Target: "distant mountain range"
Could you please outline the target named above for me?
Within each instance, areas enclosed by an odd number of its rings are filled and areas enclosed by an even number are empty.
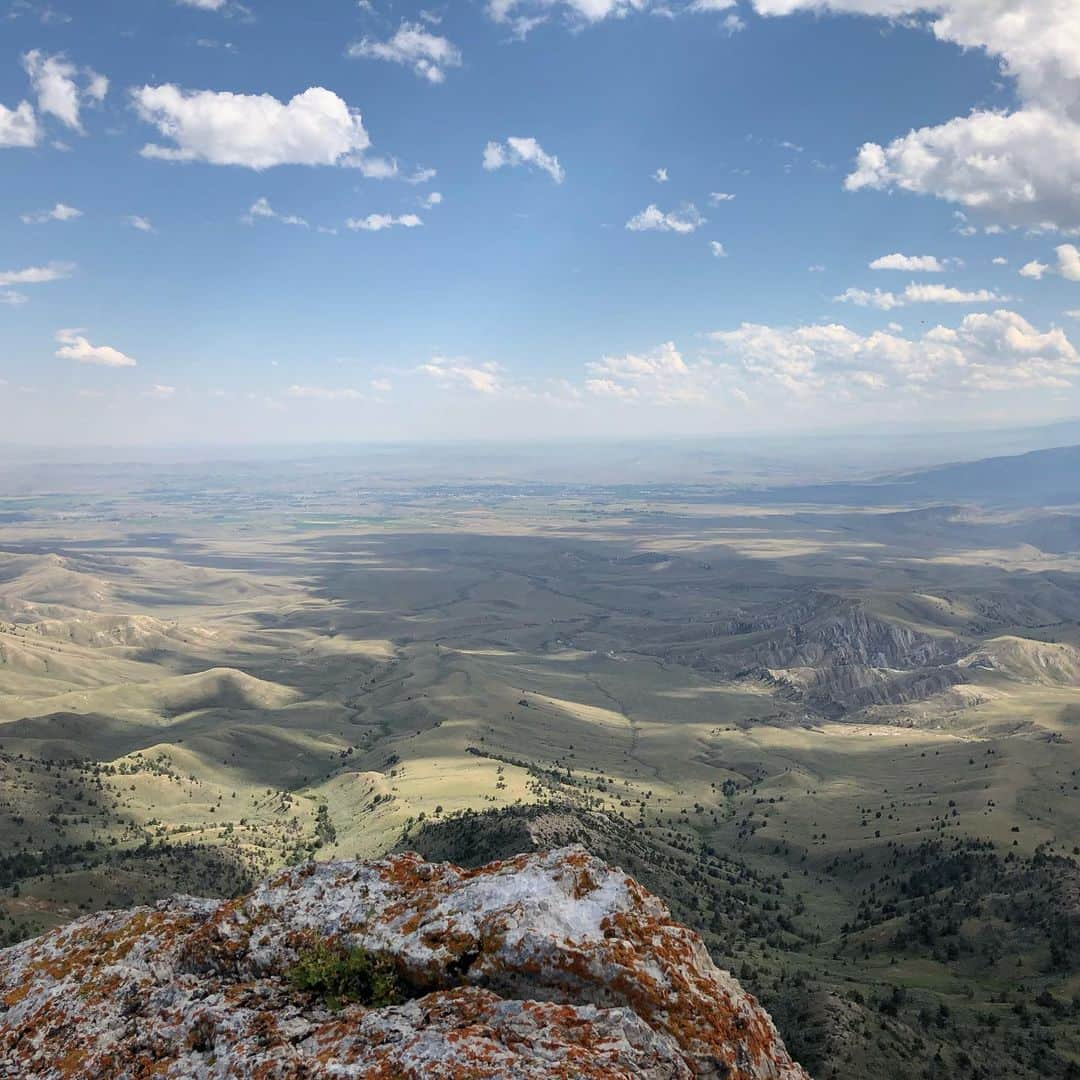
[[[1080,504],[1080,445],[1034,451],[1016,456],[993,457],[971,462],[948,464],[910,473],[886,475],[875,481],[855,483],[844,482],[808,485],[790,485],[754,491],[737,491],[730,496],[733,500],[854,506],[877,506],[945,501],[1020,506],[1063,505]]]

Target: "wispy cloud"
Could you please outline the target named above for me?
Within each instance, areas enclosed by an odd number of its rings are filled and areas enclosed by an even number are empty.
[[[434,84],[442,83],[445,79],[447,69],[462,66],[461,50],[446,38],[429,32],[421,23],[403,21],[393,36],[389,40],[381,41],[365,38],[349,47],[346,55],[355,58],[371,58],[410,66],[418,76]]]
[[[547,173],[557,183],[561,184],[565,179],[565,172],[557,157],[546,152],[535,138],[513,136],[506,139],[505,143],[491,141],[486,145],[483,156],[483,166],[488,172],[507,167],[515,167],[524,166],[537,168]]]
[[[62,203],[56,203],[53,209],[21,214],[21,221],[25,224],[42,224],[52,221],[65,222],[84,216],[82,211]]]
[[[650,204],[647,208],[629,219],[626,224],[626,229],[634,232],[649,231],[674,232],[681,234],[688,234],[697,230],[706,220],[692,203],[677,210],[666,212],[660,210],[656,204]]]

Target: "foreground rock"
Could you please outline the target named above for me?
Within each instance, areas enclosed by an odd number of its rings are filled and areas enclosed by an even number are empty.
[[[498,862],[470,871],[405,854],[374,863],[321,863],[281,872],[243,899],[224,902],[176,898],[151,908],[97,914],[0,953],[0,1077],[353,1077],[373,1080],[508,1077],[728,1078],[734,1080],[805,1080],[805,1072],[791,1061],[767,1013],[728,974],[715,967],[697,935],[672,921],[666,906],[622,873],[575,847]],[[377,1009],[350,1003],[333,1012],[320,999],[293,989],[287,974],[314,944],[325,942],[367,949],[390,960],[413,1000]]]

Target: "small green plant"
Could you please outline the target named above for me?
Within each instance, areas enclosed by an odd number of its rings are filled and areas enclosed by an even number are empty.
[[[348,1003],[356,1003],[375,1008],[398,1004],[405,1000],[403,988],[392,963],[388,960],[359,947],[349,948],[333,943],[321,942],[299,953],[296,964],[288,972],[288,980],[293,989],[320,997],[328,1007],[335,1010]]]

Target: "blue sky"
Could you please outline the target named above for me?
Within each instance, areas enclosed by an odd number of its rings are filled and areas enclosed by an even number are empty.
[[[7,2],[0,28],[0,417],[7,441],[63,444],[718,434],[914,423],[961,427],[1076,416],[1080,360],[1080,7],[1066,0],[846,0],[478,0],[438,6],[355,0],[99,0],[77,3]]]

